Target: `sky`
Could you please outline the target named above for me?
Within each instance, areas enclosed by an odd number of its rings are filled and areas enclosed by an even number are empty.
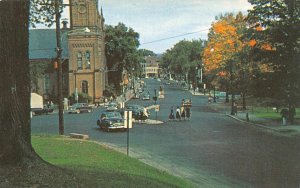
[[[175,44],[182,40],[192,40],[207,39],[207,34],[210,27],[216,16],[230,12],[236,13],[240,11],[246,13],[251,7],[247,0],[99,0],[99,8],[102,7],[105,20],[105,24],[114,26],[121,22],[130,27],[140,34],[140,49],[147,49],[159,54],[164,53],[167,49],[171,49]],[[62,17],[67,17],[68,12],[67,9]]]

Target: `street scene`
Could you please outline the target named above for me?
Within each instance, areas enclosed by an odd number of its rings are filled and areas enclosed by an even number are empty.
[[[181,188],[208,187],[249,188],[256,187],[267,188],[300,188],[300,0],[185,0],[149,0],[145,1],[135,0],[126,1],[112,0],[0,0],[0,66],[0,187],[11,188],[29,187],[34,188],[55,187],[70,188],[102,187]]]
[[[151,99],[154,95],[154,89],[159,90],[160,86],[164,87],[165,98],[156,100],[160,108],[156,115],[155,109],[150,110],[149,120],[144,122],[135,121],[130,132],[129,155],[151,165],[181,177],[187,178],[198,186],[231,187],[268,187],[272,185],[275,187],[282,186],[296,187],[299,183],[299,168],[298,164],[299,154],[299,137],[290,137],[289,130],[300,134],[300,129],[295,125],[284,131],[268,129],[269,128],[286,128],[286,126],[278,125],[271,122],[267,125],[255,124],[249,124],[245,119],[237,120],[230,117],[230,109],[224,111],[222,107],[225,99],[217,99],[217,103],[208,103],[208,96],[198,92],[195,96],[193,92],[185,90],[176,82],[167,80],[157,81],[157,79],[144,79],[147,84],[144,90],[150,93]],[[72,133],[87,134],[91,139],[125,153],[127,148],[127,133],[120,131],[109,133],[100,129],[96,123],[97,119],[101,112],[107,109],[101,105],[90,113],[74,114],[64,114],[66,135]],[[57,134],[58,130],[54,123],[58,115],[54,114],[41,116],[34,116],[32,120],[32,133],[37,134]],[[191,115],[190,120],[169,120],[170,109],[181,105],[181,100],[187,98],[192,100]],[[130,98],[124,105],[136,104],[146,107],[151,106],[156,102],[152,99],[146,100]]]

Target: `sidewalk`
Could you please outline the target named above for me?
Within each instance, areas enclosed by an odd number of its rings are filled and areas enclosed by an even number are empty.
[[[237,115],[232,115],[230,114],[231,110],[231,105],[227,103],[219,102],[217,103],[213,103],[207,104],[214,110],[225,114],[229,117],[241,122],[251,125],[277,132],[278,133],[283,134],[287,136],[300,136],[300,120],[296,118],[294,124],[290,125],[282,125],[282,121],[280,119],[276,120],[267,118],[263,118],[255,116],[251,111],[246,111],[238,110]],[[247,114],[248,112],[249,121],[247,121]]]
[[[207,105],[212,109],[216,111],[224,114],[231,118],[249,125],[255,126],[273,131],[277,133],[282,134],[288,136],[300,136],[300,119],[295,119],[295,120],[294,124],[282,125],[282,121],[280,119],[276,120],[265,118],[261,118],[256,116],[250,111],[244,111],[238,110],[238,111],[237,115],[230,115],[231,110],[231,106],[228,102],[227,104],[222,101],[217,101],[217,103],[211,103]],[[200,92],[196,91],[190,90],[188,91],[193,95],[203,96],[204,94]],[[249,121],[247,121],[247,112],[248,114]],[[208,96],[208,94],[205,95]]]

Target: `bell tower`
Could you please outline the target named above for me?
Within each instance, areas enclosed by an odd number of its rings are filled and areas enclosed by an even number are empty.
[[[99,14],[98,1],[99,0],[70,0],[71,8],[70,12],[71,22],[71,29],[75,29],[83,27],[87,27],[93,30],[94,31],[103,31],[104,21],[102,13],[102,10]]]
[[[105,37],[104,26],[104,21],[102,13],[98,9],[98,0],[70,0],[71,7],[70,10],[70,19],[71,25],[70,32],[68,35],[69,63],[69,94],[70,96],[76,92],[86,94],[92,98],[92,102],[97,102],[103,95],[107,81],[106,64],[105,49],[105,45],[104,41]],[[89,32],[84,31],[87,27]]]

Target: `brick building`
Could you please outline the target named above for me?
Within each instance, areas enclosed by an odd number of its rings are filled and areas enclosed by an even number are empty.
[[[61,30],[61,38],[63,51],[62,55],[63,65],[63,93],[64,97],[70,96],[77,91],[77,92],[86,94],[92,98],[92,102],[97,102],[101,97],[107,83],[107,70],[105,54],[105,41],[104,20],[102,10],[99,12],[98,4],[98,0],[70,0],[70,28],[67,28],[67,24],[65,21],[63,27]],[[52,65],[55,60],[56,54],[54,50],[56,46],[55,29],[39,29],[30,31],[30,45],[29,50],[31,63],[36,62]],[[50,96],[57,95],[57,81],[56,70],[51,71],[51,67],[49,71],[45,71],[43,77],[41,77],[33,89],[38,89],[36,92],[44,96],[45,100]]]

